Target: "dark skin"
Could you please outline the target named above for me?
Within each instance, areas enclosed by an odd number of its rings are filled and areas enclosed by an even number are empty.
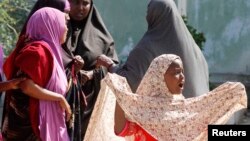
[[[77,73],[81,73],[80,77],[81,76],[82,77],[81,80],[82,82],[79,83],[83,84],[87,81],[92,79],[93,77],[93,71],[89,71],[81,70],[82,69],[84,65],[84,61],[80,55],[77,55],[75,56],[73,62],[74,60],[74,65],[75,69],[74,67],[75,70],[74,70],[77,75]]]
[[[69,13],[71,18],[77,21],[81,21],[85,19],[85,17],[86,19],[90,11],[92,0],[69,0],[71,8],[70,12]]]

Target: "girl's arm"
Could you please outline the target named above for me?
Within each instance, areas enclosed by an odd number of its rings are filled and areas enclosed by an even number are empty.
[[[29,96],[37,99],[42,100],[56,101],[60,102],[61,107],[66,110],[67,116],[67,120],[69,119],[71,115],[71,111],[70,106],[63,95],[53,92],[43,88],[36,84],[30,79],[27,79],[22,82],[21,82],[19,86],[22,91]]]
[[[124,130],[126,122],[128,121],[126,120],[124,112],[117,102],[116,101],[115,116],[115,124],[114,129],[116,134],[118,134],[122,132]]]

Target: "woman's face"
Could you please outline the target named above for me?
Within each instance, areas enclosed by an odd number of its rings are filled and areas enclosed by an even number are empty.
[[[60,43],[63,44],[66,40],[68,30],[67,25],[67,21],[70,19],[68,14],[66,12],[65,14],[65,22],[64,33],[62,37],[61,38]]]
[[[183,90],[184,86],[185,79],[184,74],[183,65],[180,59],[175,59],[177,60],[174,60],[165,73],[164,78],[166,84],[169,90],[172,94],[181,94]]]
[[[83,20],[88,16],[91,6],[91,1],[93,0],[69,0],[70,4],[70,14],[71,18],[77,21],[79,21]]]

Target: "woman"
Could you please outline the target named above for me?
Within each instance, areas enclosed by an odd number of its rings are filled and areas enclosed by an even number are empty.
[[[69,13],[70,17],[70,20],[68,24],[69,29],[66,41],[63,47],[64,51],[65,51],[63,59],[64,60],[64,64],[70,75],[72,69],[72,65],[74,63],[74,73],[77,73],[78,80],[81,85],[81,89],[85,95],[75,99],[72,97],[75,95],[68,95],[67,99],[72,107],[75,105],[74,111],[79,108],[81,112],[73,112],[75,118],[74,121],[74,125],[71,124],[70,131],[74,140],[83,140],[93,108],[95,104],[96,98],[99,92],[100,88],[100,80],[104,77],[106,70],[102,68],[96,68],[96,59],[99,55],[103,54],[108,57],[112,59],[116,63],[118,63],[118,60],[114,45],[114,42],[110,34],[106,28],[99,13],[94,5],[92,0],[69,0],[71,9]],[[73,62],[80,59],[80,58],[84,59],[78,63]],[[79,63],[84,61],[84,66]]]
[[[207,128],[208,124],[225,124],[227,121],[234,112],[247,107],[247,98],[244,85],[238,82],[227,82],[204,95],[191,98],[185,98],[182,94],[184,86],[185,80],[183,66],[181,59],[177,56],[172,54],[163,54],[153,60],[141,82],[136,93],[132,93],[127,84],[126,79],[115,74],[109,74],[104,78],[104,82],[113,92],[116,96],[118,102],[125,113],[128,120],[123,121],[126,125],[122,132],[128,133],[122,136],[130,136],[133,141],[139,133],[132,129],[141,127],[158,140],[183,140],[187,141],[198,140],[207,140]],[[117,115],[121,118],[125,118],[123,114]]]
[[[147,14],[146,18],[148,23],[148,29],[142,38],[136,46],[130,53],[124,65],[115,72],[126,78],[133,92],[135,92],[151,62],[154,58],[162,54],[169,53],[175,54],[181,57],[183,61],[185,70],[186,84],[183,93],[185,97],[199,96],[198,95],[209,91],[209,76],[207,63],[201,51],[195,42],[183,21],[179,13],[173,0],[151,0],[148,5]],[[108,63],[109,66],[112,63]]]
[[[67,141],[69,138],[65,122],[65,109],[67,114],[67,119],[69,119],[71,112],[69,105],[64,97],[67,89],[67,81],[61,55],[61,45],[65,40],[67,32],[66,20],[68,18],[66,14],[56,9],[45,7],[47,8],[42,8],[35,12],[30,18],[27,24],[25,40],[21,40],[14,51],[10,55],[4,64],[4,71],[8,80],[13,78],[26,77],[27,79],[20,83],[20,89],[8,91],[6,95],[4,111],[3,131],[3,136],[5,140],[40,140]]]

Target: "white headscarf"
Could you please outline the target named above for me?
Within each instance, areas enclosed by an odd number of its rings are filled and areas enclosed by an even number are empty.
[[[247,107],[247,98],[244,85],[238,82],[228,82],[221,85],[212,91],[207,93],[206,95],[185,99],[182,94],[176,95],[172,95],[169,91],[164,80],[164,75],[169,66],[175,59],[179,58],[178,56],[171,54],[164,54],[154,59],[148,69],[140,84],[136,93],[131,92],[125,78],[122,77],[115,74],[108,74],[103,81],[111,89],[115,95],[119,104],[122,108],[127,116],[131,121],[135,122],[159,140],[176,140],[180,141],[183,140],[187,141],[196,140],[207,140],[207,128],[208,124],[225,124],[230,117],[236,111]]]

